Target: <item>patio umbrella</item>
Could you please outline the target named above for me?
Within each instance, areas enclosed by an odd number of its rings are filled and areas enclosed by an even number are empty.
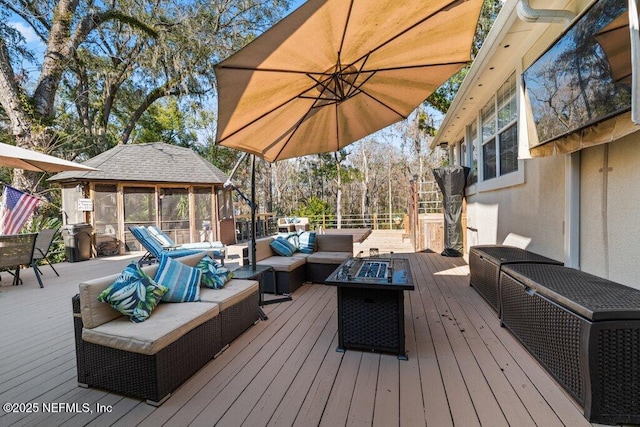
[[[78,170],[91,171],[96,169],[91,167],[82,165],[77,163],[65,160],[38,152],[7,144],[0,143],[0,166],[42,172],[56,172],[72,170]]]
[[[483,0],[403,0],[310,0],[245,47],[215,67],[218,84],[218,113],[217,142],[273,161],[317,153],[337,151],[345,146],[406,117],[435,90],[470,60],[470,49]]]

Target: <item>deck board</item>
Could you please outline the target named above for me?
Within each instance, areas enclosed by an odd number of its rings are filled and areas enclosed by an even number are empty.
[[[412,271],[416,277],[425,277],[425,281],[415,280],[418,288],[412,294],[411,298],[418,298],[424,306],[431,333],[436,355],[448,401],[448,406],[454,424],[468,426],[479,425],[479,421],[470,392],[464,379],[453,348],[448,338],[444,324],[450,317],[447,309],[441,314],[437,309],[439,295],[430,290],[433,285],[433,280],[421,266],[418,271],[413,264]]]
[[[283,400],[282,390],[286,390],[290,388],[319,340],[328,345],[327,340],[333,338],[333,325],[336,320],[334,307],[335,303],[331,297],[330,291],[324,296],[321,304],[325,304],[318,316],[314,318],[311,326],[307,330],[297,346],[286,359],[283,357],[284,363],[280,363],[280,368],[276,375],[268,380],[261,388],[263,391],[253,405],[249,406],[244,396],[242,403],[243,407],[248,413],[244,422],[248,425],[258,425],[270,419],[283,401],[286,407],[292,403],[287,400]],[[249,388],[253,394],[257,387],[252,384]],[[266,377],[260,380],[265,381]]]
[[[332,353],[337,345],[337,332],[334,325],[337,323],[337,312],[333,311],[332,317],[324,328],[322,334],[315,344],[311,352],[305,360],[301,368],[293,381],[285,393],[279,392],[281,398],[275,411],[269,420],[268,425],[272,426],[293,425],[305,401],[307,394],[314,388],[309,385],[313,384],[321,367],[325,361],[327,355],[331,355],[330,360],[340,360],[337,356]],[[263,422],[267,418],[261,418]],[[261,420],[255,419],[256,423]]]
[[[400,419],[400,411],[399,398],[400,394],[399,381],[399,371],[397,358],[391,355],[380,355],[380,362],[373,416],[373,426],[388,427],[398,426]]]
[[[3,402],[74,403],[90,405],[94,413],[0,413],[0,425],[130,426],[193,425],[246,426],[373,425],[378,426],[461,425],[576,426],[589,425],[577,405],[499,322],[494,312],[468,283],[468,268],[460,258],[445,258],[437,254],[422,253],[401,255],[409,258],[416,289],[405,293],[405,324],[408,361],[400,361],[393,355],[352,351],[337,353],[337,315],[335,287],[306,284],[295,292],[291,301],[263,307],[269,319],[253,326],[176,391],[159,409],[138,400],[96,389],[77,387],[71,301],[81,281],[119,272],[132,257],[94,260],[57,266],[60,277],[44,269],[44,290],[38,287],[31,269],[21,272],[25,285],[14,287],[0,281],[0,297],[0,398]],[[111,412],[97,413],[96,404],[111,405]]]
[[[347,426],[371,426],[373,422],[377,386],[381,354],[369,353],[362,353],[362,358],[359,367],[355,385],[347,418]]]

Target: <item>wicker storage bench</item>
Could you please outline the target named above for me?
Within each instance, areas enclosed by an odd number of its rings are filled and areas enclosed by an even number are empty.
[[[551,264],[563,265],[562,263],[546,257],[522,249],[517,247],[494,245],[479,245],[470,248],[469,253],[470,285],[475,288],[478,292],[500,316],[499,282],[501,267],[505,265],[520,263],[528,263]]]
[[[583,406],[585,417],[591,422],[610,424],[627,423],[640,425],[640,291],[577,270],[555,265],[515,264],[502,267],[500,291],[502,306],[502,322],[575,399]]]

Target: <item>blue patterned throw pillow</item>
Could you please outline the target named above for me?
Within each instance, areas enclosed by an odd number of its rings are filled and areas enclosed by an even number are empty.
[[[294,252],[298,251],[299,249],[299,235],[296,233],[290,233],[286,238],[288,242],[292,244],[293,245],[295,249]]]
[[[199,294],[201,273],[199,269],[191,267],[167,256],[162,256],[155,278],[156,282],[168,288],[168,292],[163,295],[162,301],[167,302],[189,302],[200,301],[200,296]]]
[[[221,289],[227,281],[231,279],[233,275],[231,271],[230,271],[217,261],[213,260],[210,256],[205,255],[196,266],[201,271],[201,282],[205,287],[213,289]]]
[[[279,237],[270,242],[270,246],[274,252],[278,255],[283,256],[291,256],[295,253],[296,249],[294,245],[290,243],[286,238]]]
[[[98,297],[99,301],[111,304],[112,307],[136,323],[142,322],[148,319],[151,313],[168,289],[164,286],[158,284],[150,277],[135,263],[130,263],[123,271],[116,281],[101,293]]]
[[[299,250],[301,253],[312,254],[315,250],[316,232],[309,232],[305,231],[299,234]]]

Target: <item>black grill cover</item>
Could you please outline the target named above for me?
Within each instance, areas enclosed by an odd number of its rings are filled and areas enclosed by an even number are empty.
[[[435,168],[433,171],[435,179],[443,195],[443,201],[445,228],[445,238],[443,256],[456,257],[462,256],[463,246],[463,239],[461,219],[463,197],[470,168],[457,165]]]

